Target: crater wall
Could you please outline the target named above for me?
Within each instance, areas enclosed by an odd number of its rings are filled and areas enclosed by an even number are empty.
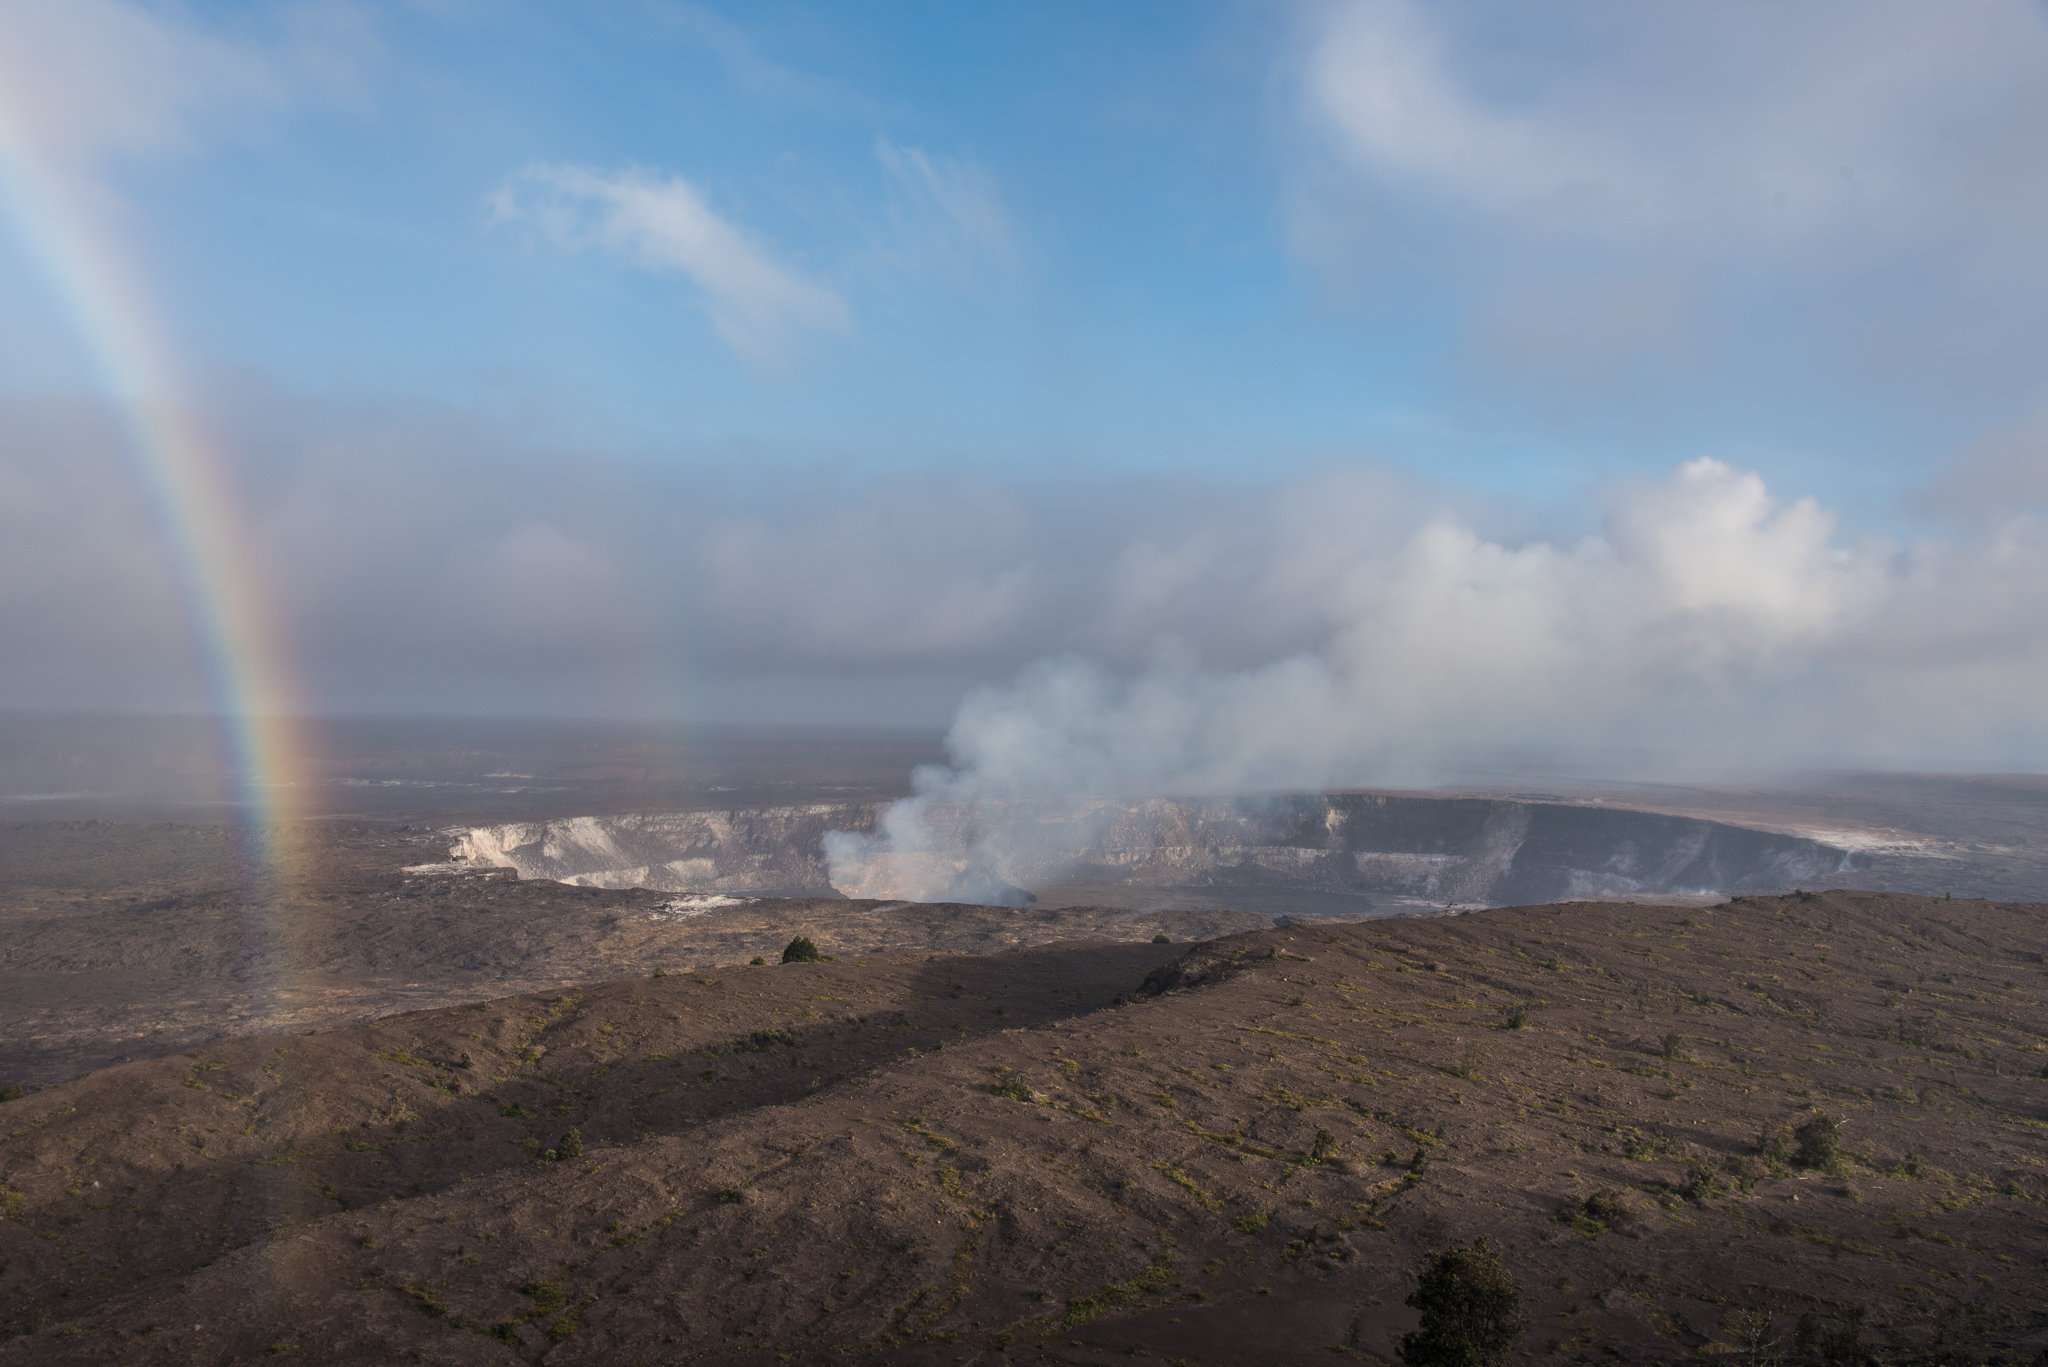
[[[926,825],[966,864],[979,860],[1020,890],[1083,886],[1096,898],[1154,902],[1171,888],[1257,903],[1262,894],[1304,893],[1382,902],[1506,905],[1559,899],[1773,891],[1823,882],[1857,868],[1855,853],[1819,841],[1694,818],[1580,804],[1357,793],[931,808]],[[451,830],[451,858],[473,865],[513,868],[523,877],[610,888],[637,887],[685,893],[833,896],[835,890],[820,846],[828,830],[873,831],[880,806],[862,802],[582,817]]]

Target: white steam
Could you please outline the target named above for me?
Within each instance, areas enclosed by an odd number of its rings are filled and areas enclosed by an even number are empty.
[[[1211,669],[1169,646],[1127,678],[1074,654],[1030,664],[1010,687],[976,690],[960,708],[948,741],[955,767],[919,771],[916,796],[891,808],[873,837],[837,832],[826,844],[834,885],[856,895],[980,901],[1043,867],[1037,831],[1081,799],[1210,794],[1422,782],[1462,767],[1570,756],[1608,768],[1758,766],[1827,762],[1925,762],[1931,740],[1953,765],[2041,755],[2048,707],[2028,680],[2048,662],[2048,552],[2038,520],[2021,517],[1974,545],[1836,544],[1836,519],[1809,499],[1778,505],[1757,475],[1703,458],[1615,497],[1602,536],[1512,545],[1483,537],[1455,516],[1429,516],[1400,539],[1286,537],[1256,570],[1275,614],[1310,612],[1325,623],[1317,643],[1252,668]]]

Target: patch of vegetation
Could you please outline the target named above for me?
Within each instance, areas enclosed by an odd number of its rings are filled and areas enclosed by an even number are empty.
[[[552,1280],[530,1279],[519,1288],[522,1293],[533,1300],[535,1315],[552,1315],[561,1313],[567,1308],[566,1293],[561,1282]]]
[[[1155,1294],[1166,1289],[1167,1279],[1175,1258],[1174,1250],[1167,1249],[1154,1256],[1147,1268],[1131,1278],[1105,1288],[1094,1296],[1068,1302],[1065,1327],[1072,1328],[1090,1322],[1115,1307],[1137,1303],[1145,1294]]]
[[[1569,1205],[1559,1214],[1558,1219],[1586,1237],[1595,1238],[1622,1224],[1628,1217],[1628,1211],[1623,1199],[1624,1194],[1620,1188],[1608,1188],[1591,1194]]]
[[[1836,1174],[1842,1169],[1839,1122],[1825,1112],[1817,1112],[1793,1131],[1792,1137],[1796,1144],[1791,1160],[1800,1167]]]
[[[393,1288],[418,1310],[432,1318],[440,1319],[448,1317],[449,1309],[431,1288],[400,1284]]]
[[[706,1056],[766,1052],[776,1048],[801,1048],[804,1040],[790,1031],[764,1027],[724,1043],[707,1046],[696,1052]]]
[[[1801,1315],[1795,1328],[1794,1345],[1796,1356],[1804,1362],[1826,1364],[1830,1367],[1860,1367],[1870,1356],[1861,1334],[1865,1311],[1861,1305],[1854,1305],[1827,1319],[1809,1312]]]
[[[1530,1014],[1526,1006],[1519,1004],[1512,1004],[1501,1008],[1502,1021],[1500,1029],[1513,1031],[1525,1029],[1530,1021]]]
[[[990,1084],[989,1090],[995,1096],[1028,1104],[1036,1104],[1040,1099],[1021,1074],[1012,1073],[998,1078],[995,1082]]]
[[[1157,944],[1172,944],[1171,937],[1163,933],[1153,936],[1152,943]]]
[[[1221,982],[1233,975],[1244,965],[1243,952],[1238,951],[1225,958],[1221,951],[1210,951],[1198,947],[1187,955],[1151,970],[1134,994],[1141,997],[1155,996],[1171,991],[1196,987]]]
[[[781,962],[785,964],[794,963],[814,963],[823,961],[824,957],[810,938],[799,936],[791,941],[782,953]]]
[[[1690,1201],[1700,1203],[1725,1193],[1725,1185],[1715,1164],[1703,1159],[1697,1159],[1687,1163],[1685,1175],[1676,1189],[1681,1196]]]
[[[22,1099],[25,1095],[25,1091],[20,1083],[16,1082],[0,1086],[0,1103]]]
[[[1269,1222],[1269,1216],[1264,1212],[1250,1215],[1235,1217],[1231,1220],[1231,1224],[1238,1232],[1248,1235],[1255,1235],[1264,1230]]]
[[[1513,1278],[1488,1239],[1482,1236],[1469,1247],[1457,1246],[1426,1256],[1417,1272],[1418,1286],[1405,1303],[1421,1312],[1421,1327],[1401,1338],[1397,1352],[1405,1367],[1503,1367],[1514,1341],[1526,1330],[1519,1317],[1521,1294]]]

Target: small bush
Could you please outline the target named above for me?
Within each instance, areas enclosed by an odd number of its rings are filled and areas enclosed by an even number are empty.
[[[526,1113],[517,1101],[503,1104],[499,1108],[500,1115],[507,1118],[522,1119],[526,1118]]]
[[[1172,944],[1171,937],[1164,933],[1160,933],[1153,936],[1152,943],[1157,944]]]
[[[557,1314],[567,1308],[566,1294],[561,1281],[534,1279],[523,1284],[519,1290],[533,1300],[536,1313],[544,1315]]]
[[[1530,1015],[1526,1007],[1519,1004],[1502,1007],[1502,1028],[1512,1031],[1526,1028],[1529,1023]]]
[[[1596,1237],[1624,1223],[1629,1215],[1621,1189],[1609,1188],[1589,1195],[1568,1205],[1558,1216],[1559,1221],[1567,1224],[1576,1232],[1589,1238]]]
[[[1757,1153],[1773,1168],[1783,1167],[1791,1161],[1794,1150],[1791,1127],[1781,1124],[1767,1124],[1760,1130],[1757,1141]]]
[[[1269,1218],[1264,1212],[1257,1214],[1235,1217],[1231,1220],[1231,1224],[1238,1232],[1248,1235],[1254,1235],[1260,1232],[1267,1226]]]
[[[583,1142],[578,1128],[573,1127],[568,1130],[556,1146],[555,1153],[558,1160],[571,1160],[581,1158],[584,1152]]]
[[[1307,1160],[1312,1164],[1321,1163],[1337,1155],[1338,1149],[1338,1141],[1332,1133],[1326,1130],[1318,1129]]]
[[[1519,1319],[1520,1291],[1489,1239],[1481,1237],[1469,1247],[1455,1246],[1426,1257],[1417,1273],[1419,1285],[1405,1303],[1421,1312],[1421,1327],[1401,1338],[1397,1353],[1405,1367],[1502,1367],[1513,1344],[1526,1328]]]
[[[1758,1367],[1783,1360],[1778,1350],[1779,1341],[1772,1337],[1773,1317],[1767,1310],[1750,1309],[1729,1312],[1722,1320],[1721,1332],[1725,1340],[1734,1345],[1747,1360]]]
[[[1797,1146],[1791,1158],[1797,1166],[1834,1173],[1840,1166],[1840,1123],[1825,1112],[1818,1112],[1792,1132]]]
[[[998,1080],[990,1085],[990,1092],[995,1096],[1028,1104],[1037,1102],[1037,1095],[1021,1075],[1013,1075]]]
[[[9,1083],[4,1086],[0,1086],[0,1102],[14,1101],[23,1098],[25,1094],[24,1088],[18,1083]]]
[[[792,940],[782,953],[781,962],[785,964],[794,963],[813,963],[822,961],[822,957],[813,941],[807,937],[800,936]]]
[[[1804,1362],[1826,1364],[1830,1367],[1856,1367],[1868,1359],[1869,1353],[1861,1338],[1864,1309],[1860,1304],[1839,1313],[1831,1323],[1811,1313],[1801,1314],[1796,1327],[1794,1340],[1796,1355]]]
[[[766,966],[766,961],[764,957],[760,956],[756,956],[749,961],[750,966]]]
[[[1688,1201],[1703,1202],[1724,1193],[1724,1185],[1714,1164],[1704,1159],[1690,1162],[1678,1190]]]
[[[1678,1060],[1683,1058],[1683,1037],[1676,1033],[1666,1033],[1660,1041],[1659,1056],[1669,1060]]]

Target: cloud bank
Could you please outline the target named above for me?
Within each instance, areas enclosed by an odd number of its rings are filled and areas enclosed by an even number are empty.
[[[225,433],[312,710],[720,716],[934,724],[958,711],[950,793],[981,797],[1220,790],[1420,779],[1495,753],[1702,756],[1881,765],[2026,766],[2048,761],[2048,509],[1997,473],[2040,446],[2032,427],[1966,458],[1928,498],[1954,518],[1949,533],[1899,541],[1848,534],[1830,509],[1771,490],[1760,474],[1712,457],[1594,491],[1577,524],[1545,529],[1540,516],[1358,462],[1244,488],[1162,480],[1040,486],[959,475],[855,481],[551,445],[437,409],[323,404],[248,389],[215,399],[214,428]],[[51,661],[87,661],[98,705],[173,705],[178,612],[164,601],[165,542],[128,489],[119,425],[91,406],[6,401],[0,414],[0,486],[7,489],[5,639],[52,644],[0,658],[0,691],[19,706],[72,705],[82,696]],[[2008,486],[2001,500],[1972,495],[1988,478]]]
[[[1413,286],[1381,272],[1389,262],[1464,296],[1466,346],[1489,370],[1590,383],[1612,403],[1617,380],[1658,361],[1698,385],[1709,366],[1744,368],[1783,340],[1785,362],[1814,384],[1813,354],[1828,356],[1866,385],[1876,374],[1936,405],[1999,390],[2035,393],[2038,380],[2014,355],[2038,355],[2048,294],[2034,245],[2048,229],[2048,184],[2035,170],[2048,130],[2048,11],[2026,0],[1936,9],[1902,0],[1640,5],[1620,0],[1574,0],[1533,14],[1498,0],[1334,0],[1308,7],[1292,84],[1300,117],[1292,205],[1296,247],[1333,277],[1370,281],[1369,297]]]

